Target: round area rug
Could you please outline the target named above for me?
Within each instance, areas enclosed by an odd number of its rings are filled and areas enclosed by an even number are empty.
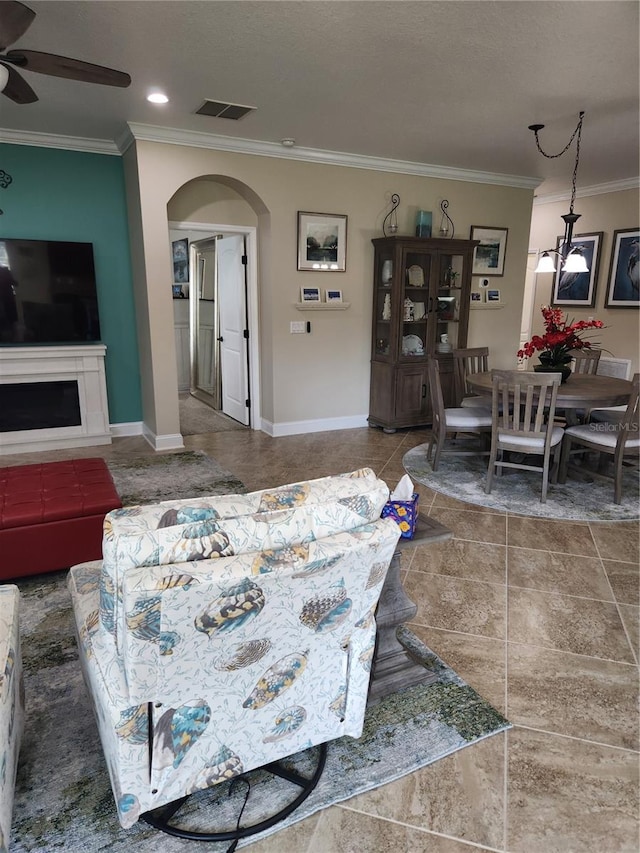
[[[494,477],[491,495],[484,493],[489,456],[459,456],[443,453],[438,470],[433,472],[426,454],[428,444],[423,444],[412,449],[403,456],[403,466],[412,479],[442,494],[466,503],[516,514],[562,520],[599,521],[618,521],[640,518],[640,486],[637,468],[625,469],[623,477],[622,502],[619,506],[613,502],[613,480],[590,476],[587,470],[579,478],[570,471],[565,484],[549,484],[546,504],[540,501],[542,477],[539,473],[507,468],[502,475]]]

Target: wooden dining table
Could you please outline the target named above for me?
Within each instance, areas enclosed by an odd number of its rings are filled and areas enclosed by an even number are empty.
[[[564,410],[568,414],[573,413],[574,417],[569,419],[576,423],[575,411],[624,405],[628,402],[632,388],[632,383],[627,380],[602,375],[582,374],[576,374],[572,373],[566,381],[560,384],[555,408]],[[492,379],[491,372],[485,372],[467,375],[467,385],[477,394],[491,398],[492,392]]]

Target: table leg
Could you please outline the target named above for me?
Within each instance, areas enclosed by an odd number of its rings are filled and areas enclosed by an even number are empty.
[[[396,631],[401,624],[412,619],[417,611],[417,606],[407,595],[403,587],[400,576],[401,551],[397,550],[393,556],[381,594],[376,615],[377,629],[376,646],[372,663],[372,669],[367,706],[374,705],[387,695],[401,689],[419,684],[428,684],[436,680],[437,675],[412,659],[397,638]]]

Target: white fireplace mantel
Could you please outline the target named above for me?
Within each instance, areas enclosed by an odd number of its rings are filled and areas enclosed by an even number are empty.
[[[27,383],[41,383],[77,380],[81,422],[79,425],[39,429],[11,431],[0,433],[0,454],[6,454],[107,444],[111,443],[104,361],[107,346],[101,344],[85,344],[80,345],[0,347],[0,385]]]

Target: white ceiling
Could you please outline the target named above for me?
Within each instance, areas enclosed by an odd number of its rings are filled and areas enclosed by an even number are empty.
[[[3,129],[114,141],[130,122],[278,143],[283,137],[294,137],[297,148],[329,150],[441,166],[545,179],[538,192],[555,193],[569,187],[576,148],[551,161],[538,154],[528,124],[544,123],[540,139],[545,150],[555,153],[564,147],[577,123],[579,110],[585,110],[578,188],[629,179],[639,174],[639,4],[634,0],[569,0],[434,2],[339,0],[202,2],[158,0],[26,0],[37,16],[27,33],[11,47],[53,52],[126,71],[133,77],[130,89],[118,89],[22,72],[41,100],[33,105],[17,105],[0,96],[0,140]],[[258,107],[240,122],[193,115],[205,98]],[[161,108],[145,102],[146,93],[155,86],[164,89],[172,101]]]

